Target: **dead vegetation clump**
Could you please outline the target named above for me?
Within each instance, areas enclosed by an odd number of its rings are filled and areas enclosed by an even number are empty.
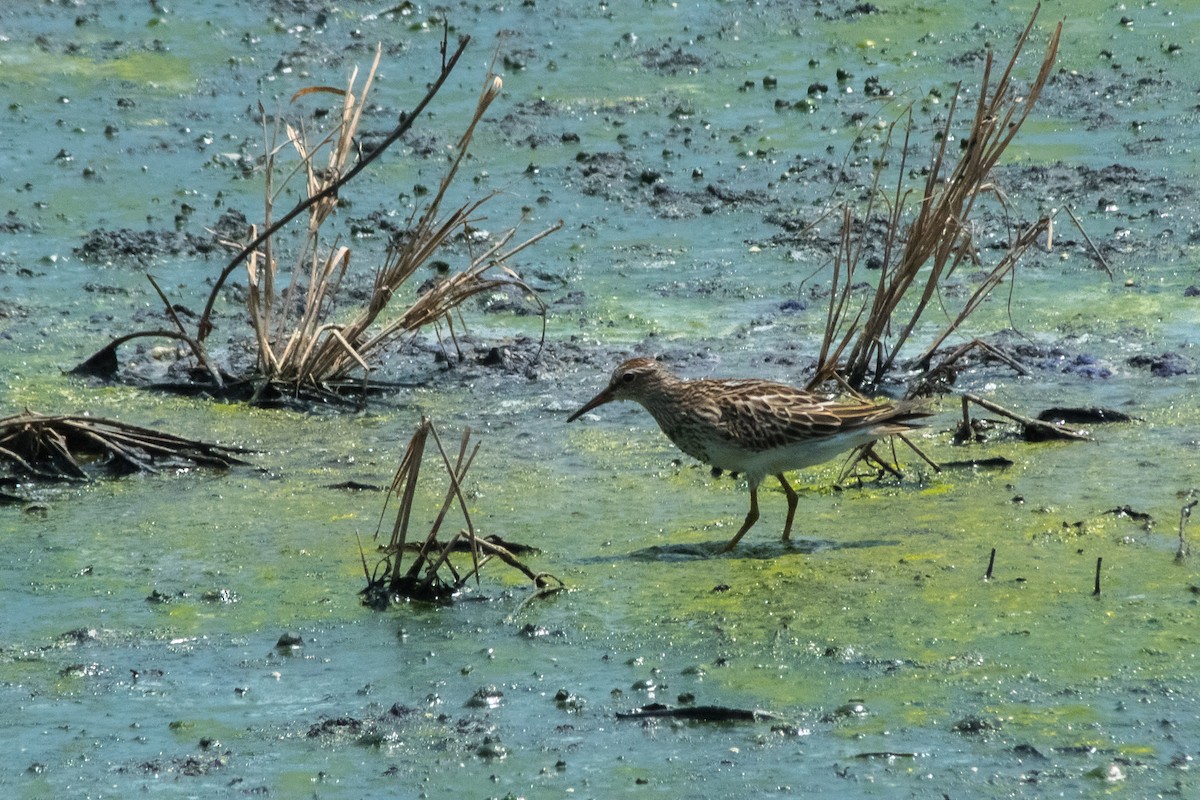
[[[1003,70],[995,80],[993,51],[987,51],[970,128],[961,143],[957,161],[952,161],[953,130],[962,83],[955,88],[943,126],[934,133],[928,165],[912,165],[914,122],[911,106],[889,127],[876,162],[865,208],[858,214],[843,206],[826,321],[816,369],[807,386],[812,389],[831,382],[854,394],[881,385],[900,364],[915,371],[905,397],[921,397],[947,391],[968,353],[1005,363],[1021,374],[1029,374],[1016,359],[982,340],[973,339],[944,353],[941,348],[998,288],[1014,280],[1016,266],[1025,252],[1040,241],[1053,242],[1053,217],[1045,216],[1012,231],[1000,258],[990,266],[983,264],[971,215],[988,199],[1008,218],[1006,199],[992,181],[992,171],[1027,119],[1051,76],[1063,29],[1060,21],[1051,32],[1036,75],[1024,94],[1014,84],[1013,75],[1041,8],[1037,6]],[[1021,424],[1028,438],[1087,439],[1086,435],[1055,421],[1035,420],[973,395],[963,398],[964,430],[969,431],[968,400]],[[929,311],[939,307],[947,321],[916,358],[902,360],[902,354]],[[955,271],[970,267],[983,271],[964,300],[951,309],[946,290]],[[859,301],[862,268],[879,269],[871,294]],[[860,450],[852,464],[875,455],[869,446]],[[899,437],[937,470],[909,439]],[[887,189],[889,169],[895,173],[895,184]],[[1101,256],[1100,264],[1111,274]]]
[[[88,481],[96,474],[113,475],[199,467],[223,469],[247,463],[238,457],[250,452],[241,448],[203,442],[113,420],[77,415],[44,415],[27,411],[0,420],[0,481],[15,482],[24,480],[63,481]]]
[[[380,558],[372,570],[360,545],[363,568],[368,585],[361,591],[365,605],[382,611],[400,599],[432,602],[450,602],[473,579],[478,583],[481,570],[490,561],[498,559],[530,579],[539,594],[557,591],[563,586],[560,580],[546,573],[536,573],[520,561],[515,553],[530,550],[495,537],[478,536],[461,485],[480,447],[477,443],[472,446],[470,428],[464,430],[453,461],[445,449],[431,421],[423,417],[408,445],[388,490],[388,499],[395,499],[397,506],[387,543],[379,546]],[[414,505],[423,459],[430,438],[436,446],[438,459],[445,470],[448,483],[444,499],[428,530],[423,534],[411,535]],[[443,540],[438,539],[451,508],[457,507],[464,526]],[[386,501],[374,537],[377,541],[382,538],[387,507]],[[467,564],[457,566],[454,559],[469,559]]]
[[[866,207],[858,216],[848,207],[842,208],[840,243],[833,265],[833,284],[817,369],[809,384],[810,388],[833,380],[855,391],[879,384],[898,365],[902,352],[930,307],[940,307],[949,321],[913,361],[928,377],[913,382],[927,392],[942,385],[953,361],[982,343],[973,342],[935,365],[932,361],[942,345],[998,287],[1011,279],[1020,256],[1051,230],[1051,218],[1044,217],[1015,232],[999,260],[989,268],[981,263],[971,218],[982,198],[991,198],[1005,210],[1004,195],[991,183],[991,172],[1036,104],[1055,64],[1062,26],[1059,22],[1050,36],[1037,75],[1024,95],[1015,87],[1012,75],[1037,19],[1036,9],[998,80],[993,81],[993,53],[988,50],[971,126],[956,163],[951,164],[952,131],[961,85],[954,92],[943,127],[933,136],[931,161],[922,167],[910,163],[914,125],[911,108],[890,126],[877,161]],[[856,301],[855,291],[876,233],[867,221],[882,217],[886,222],[878,261],[870,264],[879,271],[870,298]],[[968,265],[986,270],[970,295],[954,310],[949,309],[944,289],[955,271]],[[885,174],[895,157],[895,187],[885,189]],[[917,187],[907,184],[908,175],[924,176]]]
[[[334,94],[341,99],[331,130],[317,140],[304,128],[277,121],[274,130],[267,129],[268,116],[260,105],[266,143],[263,222],[248,229],[246,242],[223,242],[238,252],[216,279],[194,333],[186,329],[169,299],[151,278],[173,327],[121,335],[73,370],[79,373],[112,377],[118,370],[117,347],[137,337],[167,337],[185,343],[196,366],[191,377],[208,394],[260,403],[292,399],[322,402],[341,399],[348,390],[357,392],[361,404],[383,350],[429,325],[454,337],[456,312],[472,297],[504,287],[540,300],[509,263],[518,254],[562,226],[561,221],[523,240],[516,240],[516,226],[490,235],[479,245],[474,240],[485,206],[496,194],[443,211],[448,190],[468,152],[477,125],[503,88],[499,76],[488,74],[469,125],[457,143],[445,175],[422,209],[414,213],[404,234],[394,238],[382,263],[376,267],[366,301],[352,298],[352,250],[340,238],[328,243],[323,233],[349,181],[407,132],[447,79],[470,39],[465,36],[451,55],[443,39],[441,71],[421,101],[370,153],[359,153],[356,137],[381,60],[380,47],[360,88],[356,68],[344,90],[319,85],[296,91],[292,102],[313,94]],[[214,307],[227,280],[244,264],[247,281],[246,301],[255,358],[251,374],[231,375],[206,349],[205,342],[213,330]],[[418,270],[452,242],[462,239],[472,245],[464,265],[418,292],[401,291]],[[304,181],[304,199],[280,218],[274,201],[297,176]],[[297,250],[290,254],[275,234],[301,215],[307,222]],[[290,147],[299,163],[286,166],[280,156]]]

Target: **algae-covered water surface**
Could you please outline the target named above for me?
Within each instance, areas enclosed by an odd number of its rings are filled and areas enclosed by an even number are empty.
[[[1015,77],[1027,85],[1055,23],[1065,21],[1058,63],[1039,105],[996,170],[994,206],[976,222],[979,263],[962,266],[913,337],[915,357],[978,284],[1015,227],[1057,212],[1054,242],[1042,242],[950,343],[981,337],[1017,361],[969,360],[914,441],[946,469],[938,472],[900,447],[903,478],[840,478],[838,461],[796,475],[801,507],[791,543],[780,542],[785,498],[764,485],[761,520],[731,554],[718,552],[746,513],[746,487],[681,456],[636,405],[610,404],[568,426],[565,421],[629,354],[661,354],[681,374],[807,380],[825,323],[839,205],[861,203],[890,123],[911,111],[915,176],[957,90],[965,133],[989,47],[1002,64],[1033,11],[1032,3],[522,3],[509,5],[101,2],[6,4],[0,12],[0,212],[0,412],[88,413],[250,449],[249,466],[103,479],[77,485],[5,484],[16,501],[0,506],[0,792],[6,797],[246,796],[305,797],[878,797],[1195,796],[1200,789],[1200,553],[1176,557],[1198,530],[1185,514],[1200,481],[1196,324],[1200,319],[1195,78],[1200,65],[1200,11],[1191,3],[1045,3]],[[484,296],[463,310],[459,346],[427,334],[398,347],[379,369],[397,388],[359,409],[265,409],[74,377],[65,372],[123,332],[167,326],[148,272],[192,320],[225,261],[209,230],[233,212],[261,218],[265,110],[319,129],[324,119],[305,86],[340,86],[384,44],[363,140],[383,137],[437,73],[445,25],[474,39],[463,62],[410,135],[345,190],[336,222],[366,277],[440,176],[491,63],[505,81],[454,187],[455,202],[498,191],[476,228],[565,226],[512,264],[548,305],[546,336],[519,297]],[[365,608],[359,596],[389,482],[423,414],[453,443],[467,426],[482,446],[464,487],[475,526],[539,550],[527,562],[569,587],[545,598],[497,563],[452,604]],[[971,445],[953,444],[965,391],[1032,415],[1043,409],[1097,407],[1127,413],[1133,421],[1089,425],[1090,441],[1027,443],[1002,425]],[[248,342],[240,271],[218,299],[213,349],[222,358]],[[626,715],[654,704],[765,712],[724,721]],[[428,525],[443,499],[432,465],[414,514]],[[121,351],[128,370],[164,357],[148,343]]]

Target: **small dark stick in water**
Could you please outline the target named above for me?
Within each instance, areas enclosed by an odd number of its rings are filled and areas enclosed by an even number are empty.
[[[1095,580],[1093,596],[1095,597],[1099,597],[1101,593],[1100,581],[1101,571],[1102,557],[1098,557],[1096,563]]]
[[[996,554],[996,548],[992,547],[985,576],[985,580],[989,581],[992,579],[994,563]]]
[[[1183,506],[1180,513],[1179,532],[1179,541],[1176,556],[1176,561],[1183,561],[1188,557],[1190,550],[1188,543],[1186,542],[1184,532],[1187,521],[1190,520],[1192,510],[1200,501],[1200,499],[1190,499],[1196,490],[1192,490],[1189,495],[1190,502]]]

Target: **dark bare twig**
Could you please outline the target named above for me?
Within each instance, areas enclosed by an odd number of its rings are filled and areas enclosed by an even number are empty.
[[[1053,422],[1040,420],[1017,413],[986,399],[970,393],[964,393],[962,397],[963,430],[970,431],[969,403],[973,403],[987,410],[1019,423],[1023,426],[1027,436],[1053,439],[1090,440],[1089,435]]]
[[[70,370],[70,374],[109,377],[116,374],[118,367],[116,352],[121,345],[138,338],[168,338],[183,341],[195,349],[202,349],[202,345],[187,334],[177,331],[164,329],[136,332],[120,336],[112,340],[103,348]]]
[[[1109,264],[1075,216],[1070,206],[1065,206],[1065,209],[1078,230],[1085,240],[1098,260],[1101,266],[1106,273],[1109,279],[1112,280],[1114,276]]]
[[[723,722],[746,721],[752,722],[767,721],[777,721],[781,719],[780,715],[756,709],[743,709],[720,706],[707,705],[680,707],[672,707],[657,702],[623,712],[616,712],[616,718],[621,719],[660,718],[682,719],[706,722]]]
[[[172,304],[153,276],[147,273],[147,278],[159,296],[164,305],[166,312],[176,327],[183,339],[189,346],[197,360],[208,372],[214,383],[219,388],[224,388],[224,382],[219,372],[209,360],[201,343],[188,335]]]
[[[871,751],[869,752],[857,753],[853,756],[855,759],[866,760],[880,759],[889,761],[897,758],[914,759],[920,756],[914,752],[892,751]]]

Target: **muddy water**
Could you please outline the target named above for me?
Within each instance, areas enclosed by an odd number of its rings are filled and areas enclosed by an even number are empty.
[[[1101,8],[1085,3],[1049,3],[1033,42],[1065,16],[1061,69],[997,176],[1018,221],[1070,204],[1115,273],[1110,282],[1081,234],[1061,219],[1057,247],[1023,261],[1014,290],[981,309],[968,332],[1012,347],[1032,374],[984,363],[963,374],[957,386],[1022,410],[1095,404],[1135,414],[1137,423],[1097,427],[1093,443],[1028,445],[1008,436],[962,449],[949,444],[958,406],[951,396],[920,442],[937,461],[1004,455],[1015,463],[1005,471],[931,470],[911,462],[903,482],[834,485],[837,463],[800,474],[802,520],[790,547],[777,541],[784,498],[765,490],[762,520],[732,556],[712,556],[745,511],[745,488],[680,458],[639,409],[613,406],[570,428],[561,423],[629,349],[667,353],[683,372],[802,380],[824,319],[825,249],[793,235],[785,220],[813,220],[864,178],[885,125],[910,103],[918,126],[936,126],[959,79],[968,102],[986,44],[1006,51],[1031,9],[970,2],[947,8],[697,4],[454,6],[448,20],[477,41],[415,137],[358,183],[340,221],[403,218],[437,175],[497,47],[505,85],[457,191],[503,190],[486,224],[568,225],[517,265],[551,304],[545,363],[528,376],[476,364],[476,357],[539,329],[525,317],[469,312],[468,362],[447,373],[422,349],[396,354],[384,371],[406,384],[362,414],[259,410],[81,382],[60,374],[113,337],[159,319],[148,271],[181,303],[198,309],[221,262],[169,237],[200,236],[229,210],[259,215],[261,180],[248,166],[263,150],[257,102],[273,113],[303,86],[341,83],[381,40],[386,49],[370,131],[387,131],[436,69],[439,8],[212,3],[200,8],[116,2],[71,6],[11,4],[0,11],[4,225],[0,243],[0,407],[103,415],[257,449],[253,468],[132,478],[71,488],[23,487],[27,503],[0,508],[0,679],[3,794],[16,797],[225,796],[790,796],[816,790],[842,796],[1194,795],[1200,744],[1196,559],[1175,562],[1180,511],[1198,476],[1196,397],[1195,92],[1197,12],[1186,3]],[[385,485],[420,414],[434,415],[448,439],[469,424],[483,443],[469,486],[477,525],[542,550],[532,564],[565,580],[571,592],[528,605],[526,585],[497,569],[457,605],[368,611],[357,602],[363,580],[355,534],[367,540],[380,519],[381,493],[328,488],[348,480]],[[725,724],[622,720],[616,714],[652,702],[767,709],[777,719]],[[222,298],[215,341],[237,343],[245,330],[235,297]],[[150,247],[102,250],[90,232],[153,231]],[[355,263],[373,264],[386,239],[355,228]],[[996,210],[981,220],[982,240],[1005,236]],[[442,489],[428,485],[420,498],[432,518]],[[979,277],[965,270],[947,305]]]

